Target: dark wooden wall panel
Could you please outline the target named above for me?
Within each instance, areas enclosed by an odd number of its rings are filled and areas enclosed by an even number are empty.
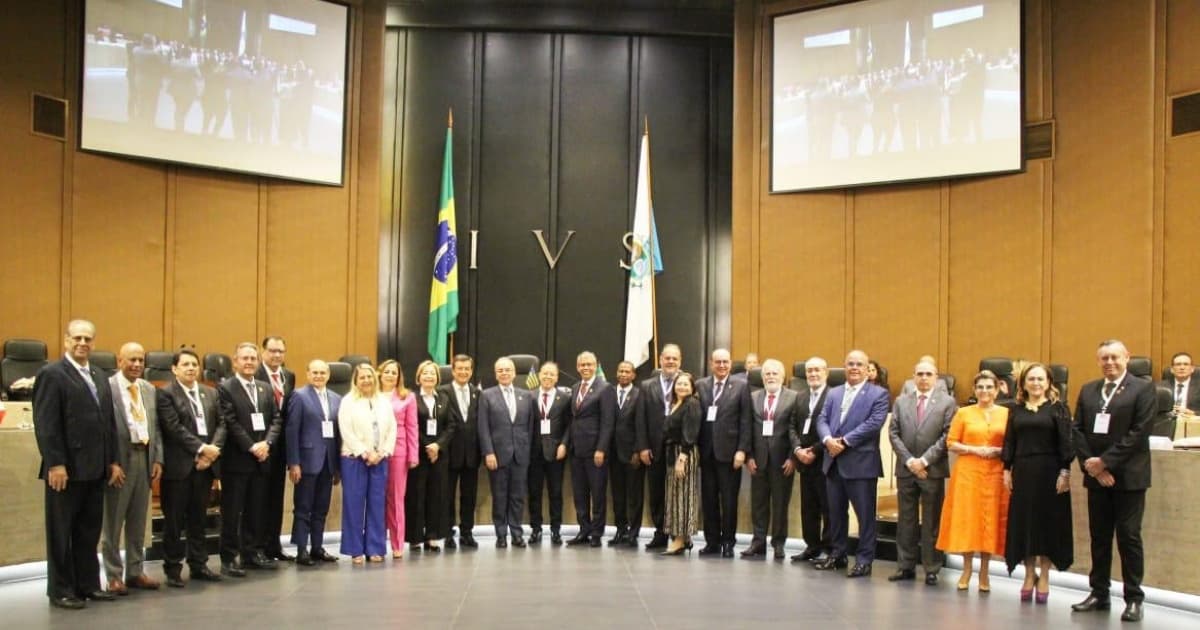
[[[562,38],[561,89],[561,114],[559,121],[557,220],[551,219],[546,226],[556,226],[555,246],[565,238],[567,230],[578,230],[565,251],[552,280],[555,298],[552,349],[567,371],[574,372],[574,357],[584,349],[596,352],[608,375],[612,378],[624,344],[624,315],[627,274],[617,264],[625,253],[620,240],[632,222],[632,194],[636,180],[636,170],[630,168],[637,155],[637,136],[630,128],[631,107],[630,64],[630,37],[569,35]],[[579,308],[586,304],[604,305],[600,308]]]
[[[529,353],[546,357],[547,265],[531,231],[545,224],[550,196],[550,148],[552,80],[552,36],[545,34],[489,33],[484,36],[483,94],[482,109],[479,228],[481,235],[477,281],[478,337],[472,347],[488,363],[506,353]]]

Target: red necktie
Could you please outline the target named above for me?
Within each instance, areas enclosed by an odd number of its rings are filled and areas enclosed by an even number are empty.
[[[277,407],[281,406],[283,394],[283,386],[278,372],[271,374],[273,386],[274,399]]]
[[[918,425],[922,424],[925,417],[927,396],[922,394],[919,398],[917,408],[917,415]]]
[[[548,393],[543,391],[542,398],[542,419],[546,419],[548,412]]]
[[[584,399],[587,393],[588,389],[588,385],[587,381],[583,381],[580,386],[579,395],[576,407],[577,409],[581,406]]]
[[[768,394],[767,406],[766,410],[767,414],[767,420],[773,421],[774,412],[775,408],[775,394]]]

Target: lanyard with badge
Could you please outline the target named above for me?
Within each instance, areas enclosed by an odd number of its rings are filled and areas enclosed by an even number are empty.
[[[719,383],[714,383],[714,387],[719,389],[708,408],[706,420],[708,422],[715,422],[717,418],[718,402],[725,392],[728,386],[728,381],[723,381]]]
[[[762,432],[762,437],[774,437],[774,416],[778,401],[775,394],[768,394],[764,406],[764,418]]]
[[[1093,433],[1098,434],[1108,434],[1111,416],[1108,412],[1109,405],[1112,398],[1121,389],[1121,382],[1113,383],[1114,386],[1110,394],[1105,395],[1103,386],[1101,389],[1101,399],[1102,407],[1100,412],[1096,414],[1093,429]]]
[[[539,399],[539,406],[541,413],[541,417],[539,426],[540,434],[546,436],[551,435],[551,421],[548,416],[549,409],[553,402],[549,392],[542,391],[542,395]]]
[[[431,397],[430,400],[425,401],[429,411],[429,416],[426,422],[426,436],[436,436],[438,432],[436,413],[436,397]]]
[[[266,430],[264,415],[258,410],[258,402],[256,393],[258,388],[256,383],[251,383],[246,385],[247,394],[251,401],[254,407],[254,411],[251,415],[252,429],[255,431],[262,431]]]
[[[208,437],[207,424],[202,407],[198,401],[198,395],[195,389],[187,390],[189,397],[189,402],[192,408],[196,427],[197,435],[201,437]]]
[[[334,423],[329,417],[329,409],[328,405],[327,392],[319,392],[318,396],[323,412],[323,419],[321,423],[322,439],[330,439],[334,438]]]

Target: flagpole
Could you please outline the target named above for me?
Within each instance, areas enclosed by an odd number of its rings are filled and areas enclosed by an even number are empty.
[[[453,333],[448,333],[448,344],[447,363],[452,364],[452,359],[455,354],[454,349],[454,337]],[[448,129],[452,130],[453,126],[453,116],[452,107],[448,107]]]
[[[659,370],[659,339],[657,323],[656,274],[654,267],[656,239],[652,237],[656,232],[656,226],[654,221],[652,195],[652,181],[648,124],[648,114],[644,119],[644,131],[647,153],[647,162],[646,166],[647,178],[647,186],[648,208],[651,228],[650,232],[651,236],[648,240],[650,252],[650,289],[652,309],[653,334],[652,339],[654,368]]]

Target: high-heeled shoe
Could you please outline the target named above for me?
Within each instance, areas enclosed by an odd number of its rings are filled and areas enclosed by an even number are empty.
[[[352,559],[352,563],[356,565],[360,565],[364,564],[365,558],[364,556],[354,556]]]
[[[1026,602],[1031,601],[1033,597],[1033,589],[1032,588],[1028,589],[1020,589],[1020,602]]]
[[[1048,590],[1044,592],[1040,591],[1036,591],[1035,602],[1038,604],[1046,604],[1048,600],[1049,594],[1050,594]]]
[[[964,574],[957,583],[956,587],[958,591],[965,591],[969,589],[970,579],[970,575]]]
[[[676,546],[678,539],[673,539],[668,549],[659,554],[663,556],[674,556],[683,554],[685,550],[689,550],[691,546],[690,542],[685,544],[679,544]]]
[[[979,592],[982,594],[990,593],[990,583],[980,580],[978,587]]]

